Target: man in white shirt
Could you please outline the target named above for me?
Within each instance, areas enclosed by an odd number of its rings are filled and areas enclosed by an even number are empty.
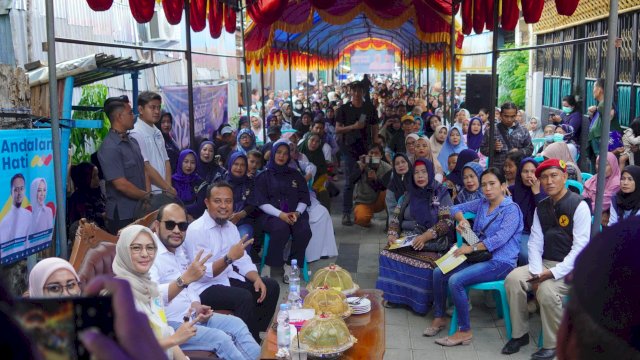
[[[241,239],[237,227],[228,220],[233,212],[233,192],[231,186],[223,181],[208,185],[206,203],[207,211],[188,227],[184,246],[188,260],[193,261],[202,249],[213,256],[205,262],[206,270],[205,275],[189,287],[200,296],[201,302],[216,309],[232,310],[235,315],[244,320],[256,341],[260,341],[258,332],[266,331],[275,311],[279,295],[279,285],[275,280],[268,278],[261,278],[245,249],[254,240]]]
[[[161,96],[154,92],[145,91],[140,93],[138,97],[138,108],[139,116],[130,135],[137,140],[145,163],[145,167],[150,177],[152,185],[152,190],[164,190],[176,195],[176,190],[172,187],[171,177],[172,175],[170,161],[166,151],[164,139],[161,132],[155,125],[160,120],[161,108]]]
[[[259,355],[260,347],[253,338],[244,322],[235,316],[213,313],[211,307],[201,304],[199,296],[189,285],[203,277],[206,269],[205,263],[211,258],[212,254],[207,254],[200,250],[193,262],[189,263],[182,246],[188,224],[185,210],[179,204],[168,204],[159,209],[157,219],[152,225],[152,229],[157,236],[155,240],[158,250],[155,260],[150,272],[152,280],[158,283],[165,308],[168,324],[176,330],[181,326],[185,316],[191,319],[200,314],[206,317],[207,321],[201,325],[196,325],[196,334],[179,347],[184,350],[192,350],[211,351],[216,353],[218,357],[225,359],[255,360]]]
[[[590,240],[591,216],[589,207],[580,195],[568,190],[565,185],[567,178],[567,167],[563,160],[549,159],[540,164],[536,170],[536,176],[548,197],[540,202],[535,210],[531,233],[528,243],[528,258],[529,264],[515,269],[506,277],[505,284],[512,325],[512,337],[502,349],[502,354],[512,354],[519,351],[520,347],[529,344],[529,335],[527,297],[529,292],[534,294],[540,306],[543,335],[543,346],[532,355],[532,359],[542,360],[555,358],[556,337],[563,314],[563,299],[569,294],[569,286],[564,279],[573,269],[575,260]]]
[[[12,202],[9,210],[0,223],[0,253],[3,259],[13,254],[16,254],[25,249],[28,231],[31,223],[31,212],[21,206],[25,196],[25,179],[22,173],[18,173],[13,176],[10,181]]]

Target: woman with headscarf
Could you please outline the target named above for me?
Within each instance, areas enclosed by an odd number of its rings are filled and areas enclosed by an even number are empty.
[[[250,118],[251,126],[250,128],[254,135],[256,142],[256,146],[261,147],[265,142],[265,137],[264,139],[265,134],[263,126],[263,122],[261,117],[258,114],[252,113]]]
[[[478,153],[483,139],[482,120],[478,117],[472,117],[469,122],[469,128],[466,139],[467,148],[472,150]]]
[[[448,162],[449,155],[455,153],[459,154],[462,150],[467,149],[467,148],[462,139],[462,133],[460,129],[456,127],[450,129],[444,144],[440,151],[437,159],[440,164],[447,164]]]
[[[323,143],[319,135],[314,133],[307,133],[297,147],[299,153],[304,154],[307,158],[316,168],[316,173],[312,182],[312,188],[321,204],[330,211],[330,207],[331,201],[326,186],[328,179],[328,167],[326,159],[322,149]]]
[[[251,125],[249,117],[245,115],[242,116],[241,115],[238,121],[238,132],[243,129],[250,129],[251,127]]]
[[[528,264],[528,240],[531,233],[531,227],[533,223],[534,214],[538,203],[548,197],[541,188],[540,182],[535,176],[535,171],[539,164],[531,157],[522,159],[519,165],[517,171],[514,185],[509,186],[509,191],[514,202],[518,204],[523,215],[523,230],[520,243],[520,250],[517,263],[521,266]]]
[[[55,257],[50,257],[40,261],[34,266],[29,274],[29,280],[28,285],[29,297],[35,298],[50,297],[63,297],[80,296],[82,289],[79,277],[72,265],[67,261],[63,259]]]
[[[381,253],[379,258],[380,264],[379,275],[376,287],[384,291],[385,307],[395,307],[399,305],[406,305],[419,314],[425,314],[429,312],[432,298],[432,278],[433,270],[436,266],[434,262],[440,255],[426,250],[430,248],[430,242],[446,236],[449,244],[453,244],[453,237],[450,230],[453,223],[449,214],[449,207],[453,205],[447,189],[435,179],[435,170],[432,162],[425,158],[420,158],[413,163],[413,170],[408,174],[411,179],[407,183],[407,191],[402,197],[391,215],[388,234],[388,245]],[[392,250],[388,247],[393,245],[400,236],[415,236],[411,246],[403,247]]]
[[[578,152],[579,146],[573,141],[574,135],[574,129],[571,125],[565,124],[561,124],[556,127],[554,141],[560,143],[558,135],[562,135],[562,141],[568,145],[570,153],[574,159],[578,157]]]
[[[474,162],[478,163],[479,159],[478,154],[474,151],[470,149],[463,149],[458,155],[458,156],[455,168],[447,175],[447,179],[457,186],[458,191],[464,186],[463,179],[463,169],[466,164],[470,162]]]
[[[612,197],[620,190],[620,181],[621,173],[618,161],[616,157],[613,153],[609,152],[607,154],[607,165],[605,171],[605,182],[603,198],[603,205],[602,209],[604,213],[610,209]],[[599,155],[596,161],[596,175],[589,179],[584,184],[584,191],[583,196],[591,201],[591,205],[592,213],[595,209],[595,205],[597,193],[597,174],[599,170]]]
[[[295,123],[294,128],[294,129],[298,131],[299,135],[301,137],[308,133],[311,127],[313,118],[311,112],[307,111],[303,112],[299,120]]]
[[[112,266],[115,276],[125,280],[130,284],[134,297],[136,308],[147,316],[149,323],[157,338],[162,348],[166,350],[169,359],[187,359],[179,346],[195,335],[194,322],[187,322],[177,331],[168,325],[162,299],[159,292],[157,283],[152,281],[149,272],[157,253],[157,246],[154,240],[154,236],[151,230],[141,225],[130,225],[121,230],[116,246],[116,254]]]
[[[483,169],[481,165],[473,161],[467,163],[463,166],[462,173],[463,185],[462,189],[458,192],[457,197],[453,200],[455,205],[469,202],[478,199],[484,198],[480,185],[480,180]]]
[[[208,183],[212,183],[223,176],[226,170],[221,166],[220,166],[215,158],[214,142],[206,140],[201,143],[199,149],[199,163],[197,169],[198,174],[202,179]]]
[[[237,145],[238,143],[237,151],[245,155],[249,152],[253,150],[257,150],[256,143],[256,139],[255,135],[251,129],[243,129],[238,132],[237,137]]]
[[[201,216],[205,208],[204,203],[204,194],[200,193],[206,188],[204,180],[197,174],[198,162],[197,157],[194,151],[189,149],[185,149],[180,154],[178,160],[178,169],[172,176],[172,183],[177,192],[177,196],[184,205],[189,215],[194,218]]]
[[[387,188],[385,199],[388,214],[392,214],[399,199],[407,190],[408,184],[411,174],[411,162],[405,153],[396,153],[392,160],[392,171]]]
[[[68,198],[67,205],[67,218],[70,225],[83,218],[95,223],[101,228],[105,228],[105,210],[106,200],[100,189],[100,181],[98,177],[98,168],[94,165],[88,162],[84,162],[71,167],[70,174],[75,190],[72,195]]]
[[[544,136],[542,128],[540,123],[536,117],[531,117],[529,120],[527,129],[528,128],[531,139],[534,139],[541,138]]]
[[[283,253],[285,245],[292,236],[291,254],[288,259],[296,258],[299,265],[304,263],[305,251],[312,235],[309,223],[309,215],[306,210],[311,203],[309,191],[305,178],[295,169],[290,166],[291,152],[288,140],[278,140],[274,144],[265,170],[256,177],[255,184],[256,204],[264,212],[260,220],[263,228],[270,236],[270,245],[265,264],[270,267],[285,267],[284,279],[286,284],[292,268],[283,261]]]
[[[177,159],[179,155],[180,149],[178,145],[173,138],[171,134],[174,122],[172,114],[167,112],[162,111],[160,118],[160,121],[155,124],[158,129],[160,130],[164,139],[165,146],[170,162],[172,174],[176,170]]]
[[[634,165],[630,165],[625,167],[621,174],[620,185],[620,191],[616,193],[611,201],[612,202],[608,226],[610,226],[636,215],[640,215],[640,166]]]
[[[309,215],[309,224],[312,235],[305,251],[306,262],[312,262],[322,258],[333,257],[338,255],[338,253],[332,221],[328,208],[321,204],[313,188],[310,188],[310,206],[306,208]],[[315,165],[303,154],[299,152],[296,145],[288,141],[291,152],[291,157],[290,166],[301,173],[307,179],[315,178],[317,169]]]
[[[546,159],[552,158],[561,160],[565,162],[567,166],[567,173],[569,179],[578,181],[582,183],[582,174],[579,168],[575,162],[573,157],[570,152],[567,144],[563,142],[556,142],[551,144],[542,151],[541,155]]]
[[[410,134],[406,136],[405,140],[405,144],[406,154],[409,159],[411,164],[415,159],[415,153],[416,151],[415,146],[417,141],[420,137],[416,134]]]
[[[27,246],[34,246],[48,241],[52,238],[54,221],[52,209],[46,205],[47,189],[47,184],[45,178],[36,178],[31,182],[30,189],[31,215],[31,223],[28,234]]]
[[[447,127],[444,125],[437,125],[435,129],[433,134],[430,139],[430,143],[432,151],[433,159],[437,159],[447,139],[448,131]]]
[[[248,168],[248,156],[238,151],[231,154],[227,166],[228,170],[224,178],[232,187],[233,191],[233,214],[229,220],[237,226],[241,238],[247,234],[247,239],[253,239],[255,223],[255,212],[256,208],[255,204],[254,181],[247,176]],[[250,254],[251,246],[246,251]]]
[[[441,125],[441,121],[440,117],[429,112],[428,111],[424,125],[424,135],[430,138],[431,138],[436,131],[437,131],[437,127]],[[422,117],[425,118],[425,116]],[[423,115],[425,114],[424,112]]]

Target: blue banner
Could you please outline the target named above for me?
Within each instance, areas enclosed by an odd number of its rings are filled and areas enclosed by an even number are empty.
[[[395,65],[394,52],[391,50],[374,50],[355,50],[351,53],[350,62],[351,74],[393,74]]]
[[[0,166],[3,175],[0,179],[0,261],[3,264],[14,262],[51,246],[57,209],[54,180],[53,146],[51,129],[22,129],[18,130],[0,130]],[[62,133],[62,170],[67,168],[67,153],[70,131],[65,129]],[[63,178],[66,183],[66,171],[63,171]]]

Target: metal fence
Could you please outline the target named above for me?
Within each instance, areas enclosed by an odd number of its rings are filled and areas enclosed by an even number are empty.
[[[540,49],[536,51],[536,70],[544,73],[543,92],[543,113],[559,111],[562,105],[562,96],[581,94],[584,114],[589,106],[597,105],[592,93],[593,86],[597,78],[605,76],[606,70],[605,58],[608,44],[607,40],[591,41],[591,42]],[[616,57],[616,91],[614,102],[618,112],[621,125],[626,126],[636,117],[640,116],[640,75],[638,71],[640,67],[640,38],[638,34],[640,22],[640,11],[620,15],[617,35],[622,41]],[[607,21],[605,19],[537,36],[537,44],[546,44],[569,40],[583,37],[587,38],[607,34]]]

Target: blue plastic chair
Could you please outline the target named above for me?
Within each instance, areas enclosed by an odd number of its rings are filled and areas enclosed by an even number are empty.
[[[471,289],[475,290],[494,291],[494,295],[496,302],[497,317],[504,318],[507,338],[511,340],[512,332],[512,326],[510,318],[509,308],[504,285],[504,280],[497,280],[499,281],[494,281],[475,284],[467,286],[465,289],[468,294]],[[449,336],[451,336],[458,330],[458,320],[457,309],[454,307],[451,323],[450,322]],[[463,245],[463,240],[461,235],[456,232],[457,242],[457,246],[460,247]],[[468,220],[476,218],[474,213],[465,213],[464,218]]]
[[[570,186],[575,188],[579,190],[579,194],[582,195],[584,190],[584,186],[581,182],[574,180],[570,179],[566,181],[565,187],[568,189]]]
[[[594,175],[589,173],[583,172],[582,175],[582,182],[584,183],[589,179],[593,177]]]
[[[259,272],[260,274],[265,264],[266,256],[268,251],[270,240],[270,235],[267,233],[265,233],[264,238],[264,242],[262,252],[261,260],[260,263]],[[305,257],[302,269],[302,274],[304,281],[308,283],[309,281],[309,277],[308,264]]]

